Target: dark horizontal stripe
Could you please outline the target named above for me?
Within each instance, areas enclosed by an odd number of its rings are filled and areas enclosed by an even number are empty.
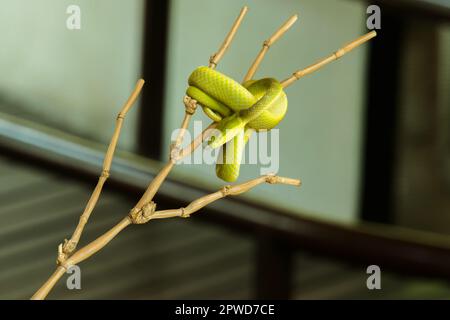
[[[81,264],[83,291],[71,291],[66,288],[64,277],[58,284],[49,298],[68,299],[117,299],[121,298],[154,299],[201,298],[205,299],[250,298],[254,295],[254,257],[255,243],[245,235],[235,234],[220,226],[208,224],[192,219],[169,219],[140,226],[131,226],[94,257]],[[27,167],[4,161],[0,159],[0,169],[7,169],[9,178],[2,181],[16,181],[11,188],[3,187],[0,191],[0,299],[13,298],[28,298],[55,268],[56,247],[64,238],[70,235],[88,199],[92,186],[41,171],[32,170],[27,178]],[[449,286],[440,282],[429,282],[425,279],[416,280],[391,273],[383,273],[382,293],[367,290],[365,286],[366,273],[363,267],[352,266],[300,252],[294,256],[294,268],[293,297],[302,299],[325,298],[365,299],[417,297],[449,298],[450,294]],[[105,190],[86,228],[80,246],[92,240],[117,222],[135,204],[124,195]]]

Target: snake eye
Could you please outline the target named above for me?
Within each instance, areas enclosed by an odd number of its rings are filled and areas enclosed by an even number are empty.
[[[230,140],[238,134],[244,129],[246,123],[240,118],[238,114],[234,114],[230,116],[223,119],[219,122],[217,127],[214,131],[214,134],[209,138],[208,145],[212,148],[216,148],[221,146]]]
[[[209,146],[212,148],[217,148],[226,143],[226,138],[224,134],[222,134],[222,132],[218,130],[215,130],[214,134],[209,138],[208,142],[208,146]]]

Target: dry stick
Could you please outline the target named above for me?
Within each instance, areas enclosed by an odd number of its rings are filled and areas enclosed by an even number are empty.
[[[211,203],[227,196],[232,196],[244,193],[258,185],[263,183],[278,184],[284,184],[296,186],[301,186],[301,180],[271,175],[266,175],[237,185],[229,186],[225,186],[217,192],[201,197],[193,201],[184,208],[156,211],[151,215],[151,219],[160,219],[176,217],[180,217],[187,218],[193,213],[201,209]]]
[[[187,217],[211,203],[227,196],[232,196],[244,193],[262,183],[277,184],[283,184],[297,186],[301,186],[301,180],[273,175],[265,175],[243,183],[231,186],[230,185],[222,187],[219,191],[201,197],[193,201],[186,206],[178,209],[174,209],[155,211],[155,205],[152,205],[146,213],[145,222],[154,219],[158,219],[178,217],[186,218]],[[103,248],[121,231],[131,224],[136,223],[128,216],[120,221],[119,223],[107,232],[76,252],[63,263],[60,267],[66,269],[85,260]]]
[[[199,198],[193,201],[185,207],[177,209],[155,211],[155,205],[152,205],[146,213],[145,222],[155,219],[178,217],[189,217],[193,213],[201,209],[211,203],[227,196],[239,195],[263,183],[276,184],[283,184],[297,186],[301,186],[301,181],[297,179],[293,179],[274,175],[267,175],[233,186],[226,186],[216,192]],[[121,231],[126,227],[135,222],[128,216],[120,221],[119,223],[107,232],[89,244],[79,250],[69,258],[62,267],[67,268],[72,265],[78,264],[91,256],[100,250],[105,246]]]
[[[131,108],[133,106],[139,95],[145,82],[143,79],[139,79],[133,91],[118,114],[116,121],[115,129],[103,161],[102,172],[99,178],[96,186],[83,212],[80,217],[78,224],[71,237],[70,240],[65,239],[64,244],[60,244],[58,248],[58,261],[64,261],[75,249],[79,241],[83,231],[95,206],[96,205],[102,190],[104,184],[108,178],[114,154],[124,119],[127,113]]]
[[[94,190],[86,206],[84,211],[80,217],[79,222],[70,240],[65,240],[65,243],[58,246],[58,256],[57,260],[58,266],[55,272],[50,277],[33,296],[32,299],[44,299],[59,279],[65,272],[66,268],[61,265],[67,262],[65,261],[75,249],[79,241],[85,226],[99,198],[104,184],[109,176],[109,173],[114,153],[125,116],[134,104],[142,89],[145,82],[143,79],[139,79],[133,91],[118,114],[116,121],[116,126],[104,159],[102,169],[102,173]]]
[[[269,48],[273,44],[295,23],[298,18],[297,13],[288,19],[271,37],[263,42],[263,46],[244,78],[243,82],[252,79],[256,71],[264,57]]]
[[[56,270],[49,278],[36,292],[31,299],[38,300],[45,299],[48,294],[65,272],[68,266],[79,260],[85,253],[88,257],[102,248],[108,243],[120,232],[125,228],[132,223],[146,223],[150,212],[154,211],[155,205],[151,200],[169,173],[175,163],[174,158],[170,160],[150,183],[143,195],[136,205],[130,212],[128,216],[120,221],[119,223],[104,234],[89,244],[77,251],[65,261],[58,261],[59,264]],[[230,44],[244,16],[248,9],[245,6],[241,11],[239,16],[234,23],[232,28],[218,52],[211,57],[210,63],[215,67],[220,60]],[[195,100],[190,100],[185,98],[184,100],[186,109],[186,113],[181,127],[187,128],[192,114],[195,112],[195,106],[190,114],[192,104],[196,105]],[[181,151],[181,154],[185,156],[194,151],[193,146],[199,147],[200,143],[209,135],[202,133],[200,139],[196,138],[188,149]],[[182,136],[178,136],[176,141],[182,141]],[[208,126],[214,128],[215,124]],[[179,148],[176,144],[173,148]]]
[[[352,50],[357,47],[376,36],[376,31],[372,31],[360,37],[341,48],[331,55],[311,65],[304,69],[294,72],[292,76],[288,78],[281,82],[283,87],[287,87],[297,80],[304,76],[314,72],[329,63],[336,60]]]
[[[248,10],[248,6],[244,6],[241,10],[239,15],[235,21],[232,27],[221,46],[218,52],[217,52],[210,57],[209,63],[209,67],[214,69],[230,45],[244,17]]]
[[[275,31],[271,37],[263,42],[262,48],[253,62],[243,80],[243,82],[247,81],[253,78],[254,75],[268,50],[277,40],[283,36],[298,19],[298,15],[296,14],[292,16]],[[249,131],[249,138],[253,134],[254,130]]]
[[[76,261],[81,261],[86,259],[108,244],[116,235],[126,227],[131,224],[131,220],[127,217],[123,219],[116,225],[108,231],[87,245],[80,249],[75,252],[74,254],[64,261],[59,263],[58,267],[55,271],[49,278],[36,292],[31,298],[33,300],[41,300],[45,299],[48,294],[57,282],[64,274],[69,267],[77,263]]]

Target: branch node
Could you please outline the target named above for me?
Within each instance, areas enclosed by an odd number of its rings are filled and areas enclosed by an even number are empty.
[[[185,107],[185,112],[188,114],[192,115],[195,113],[197,106],[197,101],[186,95],[183,99],[183,100]]]
[[[64,243],[63,250],[66,254],[68,254],[72,253],[75,249],[77,245],[76,241],[70,240],[65,239]]]
[[[341,48],[342,49],[337,50],[335,53],[336,59],[338,59],[344,55],[345,55],[346,51],[345,50]]]
[[[303,76],[303,72],[301,71],[297,71],[299,72],[294,72],[293,75],[296,79],[297,80],[298,80]]]
[[[190,215],[187,211],[186,213],[186,209],[183,207],[179,209],[181,210],[181,212],[180,217],[185,218],[189,218],[190,216]]]
[[[217,61],[216,63],[215,59],[217,55],[217,53],[216,53],[212,55],[211,54],[209,61],[209,67],[211,68],[215,68],[217,65]]]
[[[125,114],[121,112],[117,115],[116,119],[119,120],[123,120],[125,118]]]
[[[64,264],[67,259],[72,253],[76,248],[77,244],[75,241],[71,240],[64,239],[64,242],[58,245],[58,253],[56,263],[57,265],[64,266]]]
[[[130,211],[129,216],[130,221],[134,224],[143,224],[148,222],[152,217],[156,209],[156,205],[157,204],[152,201],[150,201],[140,208],[134,208]]]
[[[109,170],[103,170],[101,173],[101,177],[106,178],[104,179],[108,179],[110,175]]]
[[[229,185],[225,185],[227,186],[223,186],[220,190],[220,191],[224,197],[225,196],[226,196],[230,194],[231,186]]]
[[[278,176],[269,174],[265,178],[266,182],[270,184],[275,184],[279,183],[280,179]]]
[[[269,49],[271,45],[271,41],[269,40],[265,40],[263,43],[263,47],[267,47]]]

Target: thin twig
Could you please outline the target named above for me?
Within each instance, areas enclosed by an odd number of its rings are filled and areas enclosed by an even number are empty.
[[[143,79],[139,79],[133,91],[118,114],[116,121],[116,126],[105,156],[102,168],[102,172],[98,180],[98,182],[83,212],[80,217],[78,224],[69,240],[65,240],[65,242],[59,246],[59,253],[58,260],[65,260],[75,249],[79,241],[85,226],[99,198],[104,184],[108,178],[114,154],[117,144],[124,119],[127,113],[131,108],[137,99],[145,82]]]
[[[209,63],[209,67],[214,69],[226,51],[229,47],[244,17],[248,10],[248,6],[244,6],[241,10],[239,15],[235,21],[232,27],[218,51],[210,57]]]
[[[298,18],[297,13],[288,19],[280,28],[276,30],[274,34],[268,39],[264,41],[261,49],[247,73],[244,78],[243,82],[252,79],[260,64],[269,48],[295,23]]]
[[[151,215],[151,219],[159,219],[177,217],[181,217],[185,218],[190,216],[193,213],[201,209],[211,203],[227,196],[235,196],[246,192],[258,185],[263,183],[278,184],[284,184],[296,186],[301,186],[301,180],[271,175],[266,175],[243,183],[231,186],[229,185],[224,187],[218,191],[204,196],[193,201],[184,208],[156,211]]]
[[[355,48],[376,36],[376,31],[372,31],[360,37],[341,48],[329,56],[311,65],[304,69],[294,72],[292,76],[288,78],[281,82],[283,87],[287,87],[297,80],[304,76],[312,73],[329,63],[338,59]]]
[[[185,207],[177,209],[155,211],[155,205],[150,205],[151,209],[146,213],[141,222],[136,222],[129,216],[125,217],[117,224],[108,231],[87,245],[78,250],[63,263],[59,266],[49,279],[31,299],[44,299],[48,293],[58,280],[70,266],[78,264],[87,259],[102,249],[116,236],[128,226],[134,223],[145,223],[154,219],[160,219],[178,217],[186,218],[213,202],[225,197],[238,195],[244,193],[257,186],[263,183],[276,184],[283,184],[297,186],[301,184],[300,180],[272,175],[267,175],[236,185],[223,187],[219,191],[206,195],[195,200],[190,203]]]

